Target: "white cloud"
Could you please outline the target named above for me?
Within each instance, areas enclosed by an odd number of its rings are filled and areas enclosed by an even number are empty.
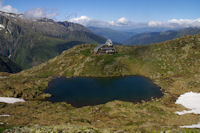
[[[4,7],[2,1],[0,1],[0,11],[12,13],[18,13],[18,10],[17,9],[12,7],[11,5],[5,5]]]
[[[125,18],[126,17],[122,17],[120,18],[116,21],[113,22],[117,25],[127,25],[132,23]]]
[[[122,17],[114,21],[111,21],[107,22],[111,25],[116,26],[129,26],[133,25],[133,23],[125,18],[126,17]]]
[[[81,16],[79,17],[73,18],[68,21],[72,22],[77,23],[84,25],[89,25],[90,22],[94,21],[94,20],[86,16]]]
[[[125,28],[149,28],[147,27],[156,28],[179,28],[196,27],[200,27],[200,18],[194,19],[173,19],[166,21],[153,21],[136,23],[136,22],[126,19],[128,18],[122,17],[116,20],[108,21],[96,20],[98,19],[91,18],[87,16],[81,16],[79,17],[75,17],[68,20],[68,21],[81,24],[87,26],[102,27],[106,27]],[[57,11],[54,9],[37,8],[33,8],[24,12],[24,16],[28,18],[34,18],[32,19],[39,18],[45,18],[56,19],[56,18],[58,15]],[[12,7],[11,5],[3,5],[2,1],[0,0],[0,11],[15,13],[19,13],[17,9]]]
[[[45,12],[44,9],[38,8],[36,8],[34,9],[29,10],[24,13],[26,17],[35,18],[40,18],[46,15],[43,13]]]
[[[28,10],[24,12],[24,16],[28,18],[46,18],[55,19],[58,14],[56,10],[54,9],[38,8],[34,8],[29,10]],[[2,0],[0,0],[0,11],[11,13],[15,13],[17,14],[19,13],[17,9],[12,7],[11,5],[7,5],[3,6],[3,4]]]
[[[164,22],[158,21],[149,21],[148,24],[149,27],[162,27],[164,24]]]
[[[172,19],[167,22],[170,24],[172,24],[184,27],[192,27],[190,26],[195,27],[200,27],[200,18],[195,19],[191,20],[193,19]]]
[[[25,17],[30,18],[34,18],[32,19],[37,18],[51,18],[52,19],[56,17],[57,15],[57,13],[53,10],[42,8],[35,8],[31,9],[27,11],[24,12]]]
[[[118,19],[117,22],[123,24],[127,24],[128,22],[128,20],[124,17],[122,17]]]
[[[107,27],[108,26],[108,22],[98,20],[91,18],[87,16],[79,16],[81,17],[77,17],[69,19],[68,21],[81,24],[85,26],[90,26],[103,27]]]
[[[103,21],[91,18],[87,16],[79,16],[81,17],[77,17],[69,19],[68,21],[81,24],[87,26],[103,27],[118,26],[129,26],[133,23],[132,22],[127,20],[126,18],[122,17],[117,20],[113,21]]]
[[[126,27],[135,28],[145,28],[149,27],[154,28],[179,28],[196,27],[200,27],[200,18],[196,19],[173,19],[166,21],[155,21],[143,22],[137,23],[133,21],[129,20],[124,17],[122,17],[116,20],[108,21],[103,21],[91,18],[87,16],[79,16],[81,17],[76,17],[69,20],[71,22],[78,23],[87,26],[104,27],[115,27],[128,28]]]
[[[152,21],[148,22],[148,26],[151,27],[160,27],[175,28],[179,28],[194,27],[200,27],[200,18],[196,18],[198,19],[173,19],[169,20],[166,22],[156,21]]]

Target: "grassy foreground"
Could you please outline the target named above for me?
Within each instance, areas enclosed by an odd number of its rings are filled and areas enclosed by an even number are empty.
[[[181,116],[176,115],[174,112],[183,110],[183,107],[174,104],[179,95],[189,91],[200,92],[200,35],[193,36],[185,36],[181,38],[156,44],[145,46],[115,46],[118,52],[116,55],[94,55],[93,52],[95,45],[82,45],[76,46],[64,52],[60,55],[40,65],[16,74],[9,75],[6,73],[0,73],[8,78],[0,79],[0,96],[22,97],[23,98],[28,101],[24,103],[8,104],[0,103],[0,114],[9,114],[12,116],[0,118],[2,122],[7,123],[12,126],[31,126],[37,124],[45,126],[61,125],[69,123],[75,125],[94,128],[111,131],[132,132],[156,132],[168,130],[172,132],[187,131],[199,132],[197,130],[179,129],[179,126],[184,125],[198,124],[200,115],[188,114]],[[43,90],[47,87],[49,81],[56,76],[64,76],[68,77],[77,76],[98,77],[119,76],[125,76],[127,75],[141,75],[150,78],[155,83],[161,87],[165,95],[159,99],[153,99],[152,101],[139,103],[134,103],[119,101],[112,101],[105,104],[94,106],[88,106],[80,108],[75,108],[68,104],[64,103],[52,103],[43,101],[45,97],[50,96],[47,94],[43,94]]]

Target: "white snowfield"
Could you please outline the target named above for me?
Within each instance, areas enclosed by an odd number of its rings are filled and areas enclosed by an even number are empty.
[[[9,117],[11,115],[5,114],[1,115],[0,116],[1,117]]]
[[[175,112],[176,114],[181,115],[190,113],[199,114],[200,114],[200,93],[191,92],[187,92],[180,96],[179,97],[175,103],[178,104],[180,104],[185,107],[189,109],[188,110],[184,110],[179,112]],[[180,126],[180,128],[200,128],[200,122],[197,124],[190,125]]]
[[[17,98],[7,97],[0,97],[0,104],[1,102],[4,103],[11,103],[22,102],[26,102],[24,101],[26,100]]]
[[[190,113],[199,114],[200,114],[200,93],[190,92],[186,92],[188,93],[185,93],[179,96],[179,97],[175,103],[176,104],[180,104],[185,107],[189,109],[188,110],[184,110],[179,112],[175,112],[176,114],[181,115]]]
[[[183,126],[180,126],[180,128],[200,128],[200,123],[196,124]]]

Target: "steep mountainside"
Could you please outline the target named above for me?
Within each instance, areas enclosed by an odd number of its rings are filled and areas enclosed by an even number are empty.
[[[190,35],[199,34],[200,32],[200,28],[185,28],[187,29],[177,30],[178,31],[174,30],[161,32],[149,32],[138,34],[133,36],[127,40],[123,42],[124,44],[133,45],[142,45],[146,44],[157,43],[169,40],[180,37],[186,35]]]
[[[15,73],[21,71],[21,68],[16,64],[10,60],[6,57],[0,56],[0,72],[2,72]]]
[[[92,27],[88,27],[88,29],[89,29],[94,33],[100,36],[102,36],[109,39],[113,40],[113,41],[121,43],[122,42],[128,39],[132,36],[136,34],[135,32],[121,31],[111,29],[107,28]]]
[[[174,112],[185,110],[183,107],[175,104],[176,99],[182,94],[191,91],[196,92],[200,92],[200,35],[195,35],[193,36],[184,36],[184,37],[161,43],[144,46],[120,46],[114,45],[118,52],[119,53],[112,55],[96,55],[92,53],[96,45],[87,44],[83,45],[79,45],[65,51],[60,55],[42,64],[16,74],[11,74],[5,79],[0,79],[0,96],[24,98],[27,102],[14,104],[0,104],[0,114],[11,114],[11,117],[6,117],[0,121],[4,123],[10,123],[7,125],[26,125],[30,127],[29,125],[38,124],[47,126],[58,125],[74,124],[83,126],[96,127],[103,129],[107,129],[113,132],[119,130],[122,132],[154,132],[167,131],[172,132],[189,131],[184,129],[180,129],[180,126],[187,125],[198,124],[200,116],[195,114],[178,115]],[[44,101],[48,94],[44,94],[44,89],[48,86],[48,82],[53,78],[60,76],[72,77],[80,76],[99,77],[122,76],[126,76],[128,75],[141,75],[150,78],[155,83],[160,86],[164,94],[163,98],[151,100],[147,102],[135,103],[119,101],[112,101],[105,104],[94,106],[88,106],[80,108],[75,108],[65,103],[52,103]],[[193,130],[190,132],[194,132],[197,130]],[[38,125],[37,128],[41,129]]]
[[[0,52],[2,55],[11,57],[10,59],[14,61],[18,64],[23,68],[27,68],[41,63],[49,59],[54,57],[64,50],[78,44],[83,43],[101,43],[105,42],[105,39],[94,34],[88,30],[88,29],[81,25],[68,22],[56,22],[50,19],[42,18],[44,19],[28,19],[24,18],[23,14],[16,14],[10,13],[0,12]]]

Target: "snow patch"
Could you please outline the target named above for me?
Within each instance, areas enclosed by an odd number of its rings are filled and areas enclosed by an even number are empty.
[[[1,115],[0,116],[1,117],[9,117],[11,115],[5,114]]]
[[[200,114],[200,103],[199,105],[200,97],[200,93],[190,92],[186,92],[188,93],[185,93],[179,96],[179,97],[175,103],[176,104],[180,104],[189,109],[190,110],[184,110],[179,112],[175,112],[176,114],[181,115],[190,113],[199,114]],[[200,128],[200,122],[197,124],[190,125],[180,126],[180,128]]]
[[[179,96],[179,97],[175,103],[176,104],[180,104],[185,107],[189,109],[190,110],[184,110],[179,112],[175,112],[176,114],[181,115],[190,113],[199,114],[200,114],[200,103],[199,105],[200,97],[200,93],[190,92],[186,92],[188,93],[185,93]]]
[[[7,57],[10,59],[11,58],[11,54]]]
[[[180,128],[200,128],[200,123],[196,124],[183,126],[180,126]]]
[[[1,24],[0,25],[0,30],[5,29],[5,26]]]
[[[0,76],[0,79],[4,79],[8,78],[8,76]]]
[[[0,102],[7,103],[11,103],[22,102],[26,102],[24,101],[26,100],[17,98],[5,97],[0,97]]]
[[[0,28],[5,28],[5,26],[1,24],[0,23]]]
[[[6,123],[0,122],[0,125],[4,125],[9,123]]]

